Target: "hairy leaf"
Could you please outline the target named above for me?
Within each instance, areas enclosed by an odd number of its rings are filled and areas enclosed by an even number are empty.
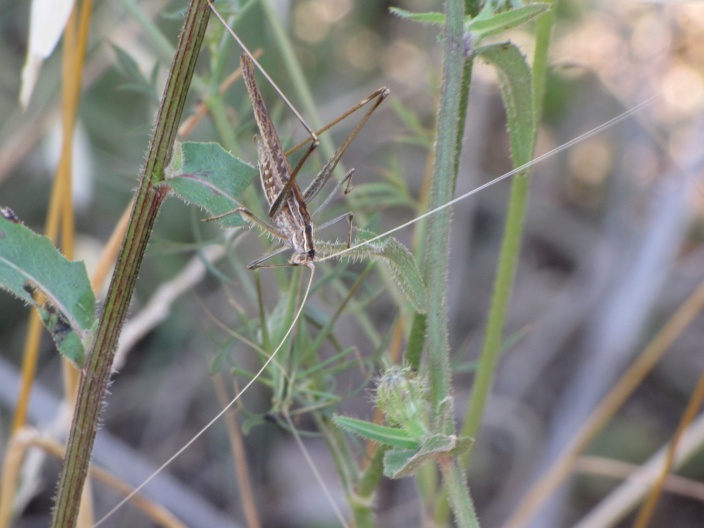
[[[391,7],[390,12],[397,16],[418,22],[439,25],[443,25],[445,18],[445,14],[438,12],[434,12],[414,13],[407,10],[395,7]]]
[[[533,113],[532,92],[532,78],[530,70],[523,55],[517,47],[510,42],[482,47],[475,51],[484,60],[496,68],[499,80],[502,96],[506,110],[511,149],[511,156],[516,167],[523,165],[531,160],[534,148],[535,124]]]
[[[550,9],[549,4],[543,3],[534,3],[499,13],[493,14],[485,8],[479,15],[468,23],[467,29],[473,33],[477,41],[489,36],[492,36],[517,27],[539,16]],[[488,2],[485,6],[489,6]]]
[[[228,153],[218,143],[207,143],[188,142],[175,145],[172,160],[167,170],[165,183],[184,201],[198,206],[204,209],[212,216],[226,215],[217,220],[225,227],[234,227],[246,225],[246,222],[233,210],[240,206],[238,199],[257,173],[254,167]]]
[[[390,478],[400,478],[412,476],[428,461],[447,456],[459,456],[468,451],[472,444],[473,440],[467,437],[458,437],[454,435],[447,435],[438,434],[430,435],[422,440],[422,446],[416,450],[390,450],[385,453],[384,460],[384,474]]]
[[[51,334],[60,352],[80,368],[83,364],[86,349],[91,345],[97,320],[95,313],[95,299],[83,262],[70,262],[56,249],[49,239],[33,232],[21,223],[8,208],[0,208],[0,288],[4,289],[27,303],[39,309],[43,323]],[[38,302],[34,294],[42,294],[44,301]]]
[[[474,18],[467,16],[465,20],[465,30],[472,33],[476,43],[487,37],[496,35],[519,26],[536,18],[550,9],[549,4],[540,2],[527,5],[499,13],[494,13],[494,7],[488,1],[480,14]],[[442,26],[445,22],[445,14],[437,12],[430,12],[416,13],[402,9],[393,7],[389,10],[394,15],[417,22]]]
[[[417,439],[412,437],[403,429],[376,424],[361,420],[337,415],[333,417],[333,421],[338,427],[367,439],[377,442],[381,444],[397,448],[416,450],[422,447]]]
[[[357,229],[357,239],[353,241],[351,250],[341,255],[340,257],[380,259],[387,267],[401,290],[417,312],[426,313],[426,289],[421,275],[413,256],[406,247],[393,237],[388,236],[366,243],[378,235],[366,230]],[[346,249],[346,245],[339,243],[316,242],[318,252],[322,255],[333,255]]]

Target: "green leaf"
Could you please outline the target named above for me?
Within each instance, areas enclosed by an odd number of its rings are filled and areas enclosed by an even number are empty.
[[[218,143],[207,143],[187,142],[175,145],[172,159],[166,171],[166,180],[163,184],[168,186],[184,201],[198,206],[206,210],[211,216],[226,215],[217,220],[225,227],[234,227],[247,225],[237,213],[227,214],[241,205],[237,200],[258,172],[254,167],[228,153]]]
[[[367,230],[357,229],[357,239],[353,241],[353,246],[351,250],[341,255],[340,257],[380,259],[387,267],[401,290],[417,312],[425,314],[427,298],[425,286],[421,275],[413,256],[406,247],[393,237],[387,236],[355,248],[359,244],[371,240],[378,235]],[[321,242],[315,241],[319,253],[324,256],[333,255],[346,249],[346,244]]]
[[[541,15],[550,9],[549,4],[543,3],[535,3],[513,9],[508,11],[492,15],[490,10],[486,16],[487,9],[486,8],[475,18],[468,22],[467,29],[475,36],[476,42],[486,37],[495,35],[508,30],[519,26]]]
[[[335,424],[342,429],[387,446],[405,449],[417,450],[420,446],[418,439],[413,438],[405,431],[401,429],[377,424],[361,420],[335,415],[332,419]]]
[[[474,441],[470,438],[451,435],[434,434],[423,439],[420,449],[415,450],[389,450],[384,457],[384,475],[393,479],[413,476],[425,462],[442,457],[451,456],[456,457],[468,451]]]
[[[445,20],[445,14],[438,12],[415,13],[396,7],[391,7],[390,12],[395,15],[403,18],[422,23],[425,23],[437,25],[443,25]]]
[[[481,58],[496,68],[502,95],[506,111],[513,163],[516,167],[526,164],[531,160],[534,148],[535,126],[532,98],[532,79],[531,72],[523,55],[517,47],[511,43],[504,43],[477,48],[476,52]]]
[[[492,4],[488,2],[480,14],[476,18],[466,17],[466,30],[473,34],[477,42],[484,38],[495,35],[519,26],[539,16],[550,9],[549,4],[540,2],[531,4],[506,11],[494,14]],[[390,12],[399,17],[417,22],[442,26],[445,22],[445,14],[436,12],[415,13],[401,8],[391,7]]]
[[[8,208],[0,208],[0,287],[38,309],[44,324],[51,334],[60,352],[80,368],[83,364],[86,350],[90,347],[97,322],[95,312],[95,299],[83,262],[70,262],[56,249],[49,239],[33,232],[21,223]],[[42,294],[46,300],[41,304],[34,299],[34,294]]]
[[[384,475],[390,478],[401,478],[400,474],[402,473],[403,469],[407,467],[411,461],[417,454],[419,450],[407,450],[396,449],[392,450],[388,450],[384,455],[383,462],[383,471]]]
[[[120,65],[125,75],[133,79],[141,82],[147,84],[146,79],[141,72],[137,63],[129,54],[120,47],[112,43],[112,47],[116,54]]]
[[[136,61],[126,51],[114,44],[112,46],[117,56],[121,68],[124,74],[131,81],[123,83],[118,88],[139,93],[144,93],[153,99],[157,99],[155,91],[154,72],[158,67],[158,62],[152,73],[152,80],[148,79],[141,71]]]

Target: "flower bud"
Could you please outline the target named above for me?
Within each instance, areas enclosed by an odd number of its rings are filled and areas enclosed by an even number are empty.
[[[397,365],[392,365],[380,376],[376,392],[376,405],[385,413],[387,422],[391,425],[397,425],[401,427],[414,437],[421,437],[427,433],[428,414],[427,399],[428,386],[425,378],[418,376],[408,367],[401,367]]]

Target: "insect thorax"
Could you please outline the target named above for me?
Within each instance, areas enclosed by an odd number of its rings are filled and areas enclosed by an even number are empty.
[[[316,252],[313,237],[313,229],[311,224],[306,224],[303,230],[294,229],[290,233],[290,242],[293,252],[288,263],[295,265],[308,265],[315,260]]]

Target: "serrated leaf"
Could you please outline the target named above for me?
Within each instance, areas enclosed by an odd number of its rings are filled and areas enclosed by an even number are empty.
[[[163,184],[168,186],[184,201],[198,206],[208,211],[210,216],[224,215],[240,206],[238,199],[257,173],[256,168],[233,156],[216,143],[185,142],[175,145],[172,160],[166,171],[166,180]],[[217,219],[224,227],[234,227],[247,225],[238,214],[232,213]]]
[[[436,434],[430,435],[423,439],[420,449],[414,450],[391,450],[386,452],[384,458],[384,475],[393,479],[412,476],[419,470],[422,465],[441,456],[459,456],[468,451],[474,441],[467,437],[458,437],[454,435],[446,435]]]
[[[91,344],[96,323],[95,299],[83,262],[71,262],[61,255],[48,238],[35,233],[25,226],[7,208],[0,208],[3,213],[0,217],[0,288],[4,289],[39,310],[44,324],[51,334],[60,352],[80,368],[83,364],[86,350]],[[35,292],[42,294],[46,300],[40,305],[34,297]]]
[[[414,258],[410,251],[394,237],[388,236],[379,239],[359,247],[353,247],[361,243],[376,238],[376,234],[366,230],[357,229],[357,238],[353,243],[352,249],[340,257],[380,259],[390,271],[396,283],[417,312],[426,313],[426,292],[423,280]],[[337,244],[315,241],[320,255],[332,255],[347,249],[345,244]]]
[[[536,3],[520,7],[496,14],[491,14],[484,16],[486,9],[478,16],[470,21],[467,25],[467,29],[473,33],[477,41],[489,36],[492,36],[519,26],[541,15],[550,9],[549,4],[543,3]]]
[[[377,424],[361,420],[335,415],[332,419],[335,424],[342,429],[362,437],[387,446],[404,449],[417,450],[420,446],[418,439],[413,438],[405,431],[401,429]]]
[[[507,115],[507,121],[511,147],[511,156],[516,167],[526,164],[531,160],[534,148],[535,124],[533,113],[532,90],[532,75],[524,56],[516,46],[511,43],[504,43],[477,48],[476,52],[481,58],[496,68],[502,95]]]
[[[395,7],[391,7],[390,10],[391,13],[402,18],[408,19],[416,22],[425,23],[436,25],[443,25],[445,20],[445,14],[438,12],[434,12],[414,13],[407,10]]]

